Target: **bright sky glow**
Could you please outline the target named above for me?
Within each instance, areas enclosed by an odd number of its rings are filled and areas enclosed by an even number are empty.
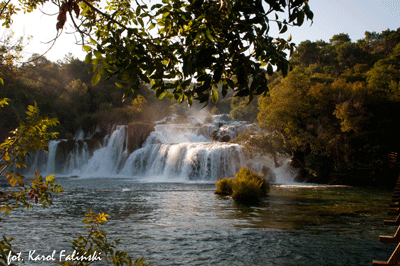
[[[287,35],[292,34],[292,41],[296,43],[307,40],[315,41],[322,40],[328,42],[333,35],[341,33],[348,33],[353,42],[363,38],[365,31],[375,32],[380,32],[387,29],[396,30],[400,25],[400,0],[310,0],[309,3],[311,8],[314,13],[314,23],[310,26],[310,21],[305,21],[302,27],[289,27]],[[57,35],[56,26],[56,20],[57,16],[47,16],[37,11],[33,14],[22,14],[15,17],[12,28],[15,32],[16,37],[23,35],[33,37],[26,50],[26,57],[33,53],[43,53],[48,49],[49,45],[43,43],[53,39]],[[50,61],[56,61],[63,58],[68,52],[81,59],[84,59],[85,53],[80,46],[75,45],[75,39],[74,35],[63,32],[62,36],[58,39],[55,45],[46,56]],[[57,9],[52,12],[56,13]]]

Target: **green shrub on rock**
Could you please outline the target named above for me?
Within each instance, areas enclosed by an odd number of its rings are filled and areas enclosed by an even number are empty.
[[[217,190],[215,192],[216,194],[229,195],[236,201],[243,203],[254,203],[260,200],[261,197],[267,196],[269,189],[269,185],[268,181],[264,179],[263,175],[258,174],[246,167],[242,167],[235,175],[235,179],[229,178],[224,178],[220,180],[216,183]]]

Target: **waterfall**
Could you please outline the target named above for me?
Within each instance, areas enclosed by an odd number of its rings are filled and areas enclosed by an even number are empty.
[[[125,125],[110,126],[109,133],[94,147],[89,137],[94,134],[86,134],[81,130],[76,133],[74,140],[59,140],[49,142],[49,153],[39,152],[29,164],[28,174],[38,170],[45,174],[88,177],[94,176],[99,177],[122,176],[136,177],[142,180],[171,182],[178,181],[197,181],[214,182],[223,177],[231,177],[243,166],[248,166],[260,173],[264,173],[272,180],[282,175],[282,169],[274,169],[274,162],[269,158],[250,158],[243,152],[244,148],[240,145],[223,141],[236,138],[240,133],[254,130],[254,125],[244,122],[232,121],[228,115],[215,115],[211,123],[204,123],[195,117],[190,117],[183,123],[177,123],[175,118],[171,117],[155,122],[154,131],[150,133],[140,149],[129,151],[129,128]],[[211,141],[212,138],[220,141]]]
[[[56,169],[55,170],[56,164],[56,156],[58,145],[61,142],[58,140],[51,140],[48,145],[48,150],[47,154],[44,150],[40,150],[38,153],[27,156],[25,160],[28,167],[28,169],[13,169],[14,171],[18,171],[24,174],[29,174],[33,175],[35,171],[42,173],[55,173]]]
[[[55,157],[56,159],[56,153],[59,142],[60,141],[50,141],[49,145],[48,146],[48,157],[47,155],[48,160],[46,164],[46,167],[45,172],[48,173],[54,173],[56,170],[55,165],[56,167]]]
[[[221,177],[227,177],[232,176],[237,172],[244,161],[242,153],[242,146],[235,144],[211,143],[203,142],[205,143],[151,144],[132,153],[127,160],[125,165],[120,174],[128,176],[138,174],[160,178],[163,180],[193,180],[214,181]]]
[[[116,175],[123,164],[128,154],[127,149],[128,140],[127,137],[127,126],[123,125],[118,125],[112,132],[112,133],[106,136],[104,140],[104,146],[94,151],[92,156],[90,158],[84,165],[77,167],[73,170],[73,174],[77,175],[96,176],[112,175]]]

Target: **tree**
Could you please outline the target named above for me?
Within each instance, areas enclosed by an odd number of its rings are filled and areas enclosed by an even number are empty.
[[[249,101],[248,97],[241,97],[243,98],[233,97],[231,103],[231,109],[230,114],[233,120],[240,121],[248,121],[253,122],[256,120],[258,112],[258,108],[257,101],[253,101],[249,103]]]
[[[332,36],[331,40],[330,38],[330,43],[332,43],[334,45],[341,44],[349,42],[351,42],[351,40],[348,34],[340,33],[342,34],[339,34]]]
[[[389,31],[367,35],[366,39],[352,43],[346,33],[333,36],[330,43],[314,42],[307,41],[300,44],[292,59],[295,67],[287,77],[275,80],[269,94],[259,99],[259,109],[258,122],[261,127],[283,138],[284,142],[308,173],[309,181],[314,182],[365,185],[392,185],[398,174],[398,168],[395,163],[398,157],[392,155],[400,152],[400,146],[395,128],[400,123],[397,115],[400,108],[400,64],[400,46],[394,44],[398,31]],[[274,147],[260,137],[255,145],[267,150]],[[383,52],[385,46],[391,53]]]
[[[126,0],[114,1],[72,0],[57,1],[41,0],[20,0],[20,7],[26,12],[31,12],[39,6],[49,2],[58,5],[59,13],[56,27],[60,32],[65,27],[67,19],[71,21],[76,31],[81,34],[83,47],[88,52],[84,62],[94,64],[90,72],[94,73],[91,84],[96,84],[102,77],[115,77],[119,80],[116,84],[126,90],[125,98],[133,90],[138,90],[142,83],[149,83],[159,98],[167,96],[180,102],[186,100],[190,106],[194,98],[204,104],[211,98],[214,102],[218,101],[217,85],[222,83],[222,96],[226,95],[229,89],[233,90],[237,96],[251,96],[260,94],[268,91],[266,73],[272,74],[274,66],[286,76],[289,66],[286,51],[293,52],[294,44],[280,37],[274,38],[269,35],[272,22],[276,23],[280,34],[286,32],[289,26],[301,26],[306,18],[312,20],[313,14],[308,5],[308,0],[238,0],[234,1],[218,0],[193,0],[187,1],[177,0],[148,5],[142,2]],[[19,10],[9,2],[2,1],[0,15],[4,25],[10,28],[12,15]]]
[[[3,37],[0,41],[0,82],[3,86],[5,77],[7,81],[13,77],[15,73],[16,63],[20,60],[21,56],[21,52],[24,45],[24,39],[25,38],[21,37],[16,40],[13,40],[14,33],[10,32],[10,33]]]
[[[400,44],[398,44],[393,50],[392,54],[387,58],[382,59],[376,62],[369,72],[367,72],[367,81],[369,85],[383,92],[388,93],[393,93],[398,94],[398,88],[393,86],[393,84],[399,84],[400,80]]]
[[[73,109],[75,109],[81,113],[88,110],[90,105],[89,100],[89,96],[87,92],[88,90],[88,86],[79,79],[75,80],[72,80],[66,87],[65,85],[65,90],[62,94],[60,98]]]
[[[388,57],[392,52],[395,47],[400,41],[400,27],[396,31],[387,29],[381,33],[371,32],[365,31],[365,39],[361,41],[367,51],[377,56],[383,57]]]

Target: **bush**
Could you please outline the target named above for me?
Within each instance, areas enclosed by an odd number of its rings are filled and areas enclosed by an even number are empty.
[[[233,179],[231,178],[224,178],[217,181],[216,185],[217,191],[216,189],[215,194],[226,195],[231,195],[232,193],[232,183]]]
[[[229,178],[224,178],[220,180],[216,183],[217,190],[215,192],[216,194],[229,195],[236,201],[243,203],[255,203],[259,201],[261,197],[267,196],[269,189],[269,185],[268,181],[264,179],[263,175],[259,175],[246,167],[242,167],[235,175],[235,179]]]

